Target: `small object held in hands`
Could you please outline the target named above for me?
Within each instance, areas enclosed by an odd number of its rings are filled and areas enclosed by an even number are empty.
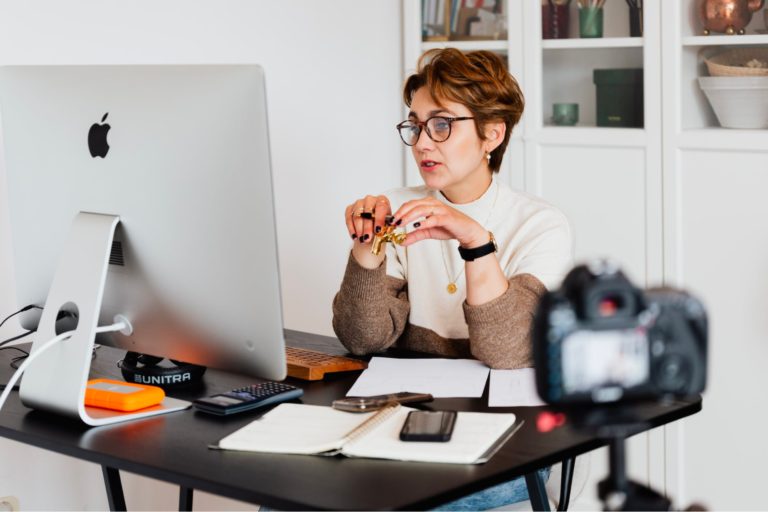
[[[396,226],[391,225],[391,221],[394,217],[388,214],[385,219],[385,225],[382,231],[375,235],[371,252],[375,255],[379,255],[381,251],[381,247],[384,242],[390,242],[398,244],[402,244],[406,240],[407,234],[405,233],[395,233]],[[375,220],[375,212],[362,212],[355,214],[355,216],[365,219],[371,220]]]
[[[381,250],[382,243],[387,242],[392,242],[397,244],[401,244],[406,240],[407,234],[403,232],[398,233],[394,231],[396,226],[386,225],[381,233],[377,234],[374,240],[371,253],[375,255],[379,255]]]

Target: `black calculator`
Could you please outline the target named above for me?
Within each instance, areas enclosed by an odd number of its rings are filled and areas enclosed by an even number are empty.
[[[228,415],[300,397],[303,393],[302,389],[282,383],[272,382],[266,382],[232,390],[229,392],[195,400],[192,402],[195,408],[202,411],[218,415]]]

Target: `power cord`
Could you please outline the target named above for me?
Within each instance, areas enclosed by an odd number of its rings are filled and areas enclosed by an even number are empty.
[[[44,308],[34,305],[29,305],[10,315],[3,320],[0,324],[0,328],[11,318],[21,313],[35,308],[40,309]],[[0,347],[17,340],[26,337],[36,331],[32,330],[4,341],[0,343]]]
[[[1,322],[0,323],[0,327],[9,319],[16,315],[20,314],[21,313],[35,308],[39,309],[43,309],[44,308],[34,305],[29,305],[27,306],[26,306],[20,310],[12,314],[7,317]]]
[[[12,342],[30,335],[31,334],[37,331],[35,330],[31,330],[24,333],[22,334],[11,338],[2,342],[0,342],[0,347],[2,347],[7,344]],[[0,348],[1,351],[3,349],[1,348]]]
[[[0,343],[0,347],[28,336],[37,331],[34,329],[22,334],[11,338],[4,341]],[[0,321],[0,327],[9,319],[14,316],[34,308],[44,309],[40,307],[35,305],[29,305],[14,313],[5,318],[1,323]],[[64,318],[73,316],[72,313],[65,311],[60,311],[57,316],[56,321],[57,322]]]
[[[24,362],[14,374],[0,397],[0,409],[1,409],[10,393],[13,389],[15,384],[29,365],[41,354],[57,343],[66,339],[70,338],[75,331],[68,331],[59,335],[45,343],[38,349],[29,355]],[[121,321],[108,326],[97,327],[95,330],[96,333],[101,333],[121,330],[131,328],[127,321]]]

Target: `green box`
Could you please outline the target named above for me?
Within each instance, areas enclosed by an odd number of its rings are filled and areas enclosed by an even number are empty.
[[[597,127],[619,127],[642,128],[644,124],[644,103],[643,80],[643,68],[637,69],[594,69],[593,74],[593,80],[597,90],[596,94],[597,102]]]

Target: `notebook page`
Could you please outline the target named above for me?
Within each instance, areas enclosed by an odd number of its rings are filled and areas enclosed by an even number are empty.
[[[336,450],[340,448],[346,435],[376,413],[353,413],[335,410],[329,407],[285,403],[280,405],[260,418],[219,441],[219,448],[235,450],[276,453],[313,454]]]
[[[514,424],[516,419],[514,414],[469,413],[459,412],[451,439],[448,443],[436,442],[403,442],[398,438],[408,413],[414,409],[402,407],[397,414],[358,441],[344,446],[342,454],[352,457],[363,457],[396,460],[464,464],[473,464]]]

